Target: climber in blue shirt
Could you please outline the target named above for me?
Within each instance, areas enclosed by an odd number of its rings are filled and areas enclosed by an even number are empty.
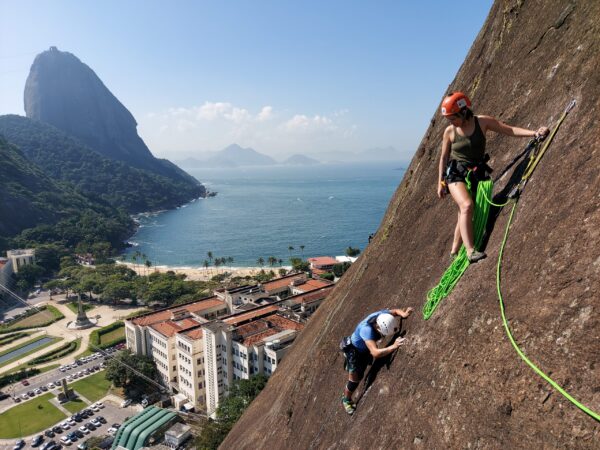
[[[349,373],[349,378],[342,397],[342,404],[348,414],[354,414],[355,406],[352,400],[352,396],[363,377],[366,368],[376,359],[384,357],[392,353],[405,343],[407,339],[399,337],[389,346],[382,348],[377,348],[377,341],[385,337],[394,336],[400,329],[400,322],[398,318],[408,318],[413,310],[412,306],[405,309],[385,309],[370,314],[358,324],[351,336],[344,338],[340,346],[345,354],[345,368]]]

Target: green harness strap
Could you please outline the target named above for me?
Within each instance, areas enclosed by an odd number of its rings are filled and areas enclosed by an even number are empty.
[[[433,288],[428,292],[426,301],[423,307],[422,313],[425,320],[429,319],[443,298],[449,295],[464,273],[470,264],[463,244],[458,254],[451,264],[442,276],[437,286]],[[489,214],[490,204],[489,199],[493,190],[493,182],[490,180],[479,181],[476,195],[473,225],[475,240],[475,248],[479,248],[482,242]],[[466,179],[468,191],[471,192],[470,171]]]

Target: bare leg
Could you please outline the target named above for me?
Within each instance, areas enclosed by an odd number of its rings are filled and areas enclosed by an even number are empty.
[[[465,183],[460,182],[457,182],[449,184],[449,191],[459,208],[459,219],[458,223],[462,240],[467,250],[467,254],[471,254],[474,251],[473,226],[472,222],[474,206],[473,201],[466,187]]]
[[[455,229],[453,242],[451,252],[453,254],[457,254],[462,244],[462,240],[460,226],[460,212],[459,210],[458,217]]]

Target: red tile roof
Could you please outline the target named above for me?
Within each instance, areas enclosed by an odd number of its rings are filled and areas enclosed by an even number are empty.
[[[226,307],[226,303],[215,296],[179,306],[158,311],[153,313],[149,313],[132,318],[131,321],[136,325],[143,326],[147,326],[168,320],[171,318],[173,312],[188,310],[191,313],[201,313],[201,311],[220,306]]]
[[[280,278],[263,284],[262,287],[266,293],[267,292],[272,291],[288,286],[294,282],[294,280],[307,278],[303,275],[296,275],[295,276]]]
[[[166,337],[170,337],[181,331],[189,328],[194,327],[201,323],[191,318],[187,318],[179,321],[173,321],[169,320],[151,325],[151,329],[152,328]]]
[[[332,285],[331,281],[320,279],[308,279],[306,282],[296,286],[293,288],[301,290],[305,292],[309,292],[315,290]]]
[[[267,305],[269,306],[260,307],[245,313],[228,317],[222,319],[224,322],[229,324],[234,325],[253,319],[266,315],[270,314],[278,310],[278,306],[274,305]]]
[[[183,334],[184,334],[192,339],[198,339],[202,337],[203,333],[202,329],[201,327],[188,331],[184,332]]]
[[[243,345],[248,346],[258,343],[267,337],[278,333],[285,330],[293,330],[300,331],[304,325],[273,313],[269,316],[260,318],[254,321],[240,326],[236,328],[236,332],[243,340]]]
[[[334,258],[327,256],[323,256],[325,257],[320,257],[308,258],[308,261],[314,266],[325,266],[337,264],[337,262]]]
[[[291,297],[296,304],[309,303],[313,301],[320,300],[326,297],[333,289],[335,285],[331,285],[327,287],[317,291],[311,291],[307,293],[296,295],[298,296]]]

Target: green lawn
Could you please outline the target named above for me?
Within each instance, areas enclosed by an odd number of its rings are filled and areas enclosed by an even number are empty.
[[[68,385],[71,388],[84,397],[92,402],[96,402],[97,401],[106,395],[111,385],[111,383],[105,379],[105,371],[101,371],[84,378]]]
[[[84,401],[78,398],[74,399],[76,400],[72,400],[66,403],[62,404],[63,407],[73,414],[80,411],[86,407],[87,405]]]
[[[47,305],[40,311],[30,316],[24,318],[13,323],[7,327],[0,327],[3,330],[8,330],[39,327],[43,326],[47,326],[52,323],[65,317],[58,309],[51,305]]]
[[[42,335],[27,341],[19,345],[6,350],[0,353],[0,356],[11,352],[22,347],[46,337],[52,338],[52,340],[38,347],[32,349],[22,354],[0,363],[0,367],[1,367],[23,358],[42,349],[54,344],[63,339],[58,337],[46,336]]]
[[[118,328],[107,333],[103,334],[100,335],[100,343],[103,344],[118,340],[119,339],[125,339],[125,326]]]
[[[67,416],[48,401],[54,397],[54,394],[48,393],[13,407],[6,411],[0,414],[0,439],[8,439],[31,435],[42,431],[64,419]]]
[[[18,372],[23,369],[32,369],[37,367],[35,366],[31,366],[27,363],[23,363],[7,372],[3,372],[2,375],[5,375],[14,373]],[[57,368],[61,365],[59,364],[52,364],[50,365],[45,367],[39,368],[40,372],[40,374]]]

